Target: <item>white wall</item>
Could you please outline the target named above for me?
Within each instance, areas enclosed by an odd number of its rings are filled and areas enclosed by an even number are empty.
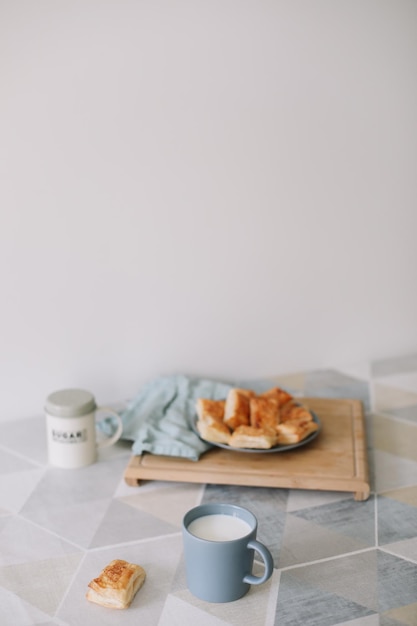
[[[42,413],[44,398],[50,391],[67,386],[89,387],[101,403],[129,397],[150,377],[176,372],[217,377],[264,376],[394,355],[417,350],[416,229],[417,2],[406,0],[0,0],[0,153],[1,157],[0,224],[1,343],[0,348],[1,420]]]

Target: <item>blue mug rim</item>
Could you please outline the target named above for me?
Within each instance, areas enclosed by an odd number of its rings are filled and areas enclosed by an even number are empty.
[[[250,510],[240,505],[225,503],[227,502],[215,503],[211,502],[198,505],[187,511],[183,518],[182,525],[183,531],[194,537],[192,538],[198,541],[223,544],[247,539],[251,535],[257,531],[257,518]],[[215,514],[222,514],[240,518],[247,522],[251,528],[246,534],[239,538],[220,542],[201,538],[194,535],[188,531],[188,527],[192,521],[201,517]]]

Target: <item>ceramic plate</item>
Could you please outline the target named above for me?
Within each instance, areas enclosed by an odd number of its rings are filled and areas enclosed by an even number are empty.
[[[318,425],[318,429],[299,442],[294,444],[279,444],[270,448],[266,449],[240,448],[232,447],[227,444],[211,442],[201,437],[196,425],[198,419],[197,415],[192,422],[192,427],[194,431],[199,437],[203,441],[215,447],[218,447],[232,451],[248,453],[254,453],[259,454],[283,452],[301,447],[309,443],[317,437],[321,429],[321,424],[319,419],[313,411],[310,411],[313,417],[313,421]]]

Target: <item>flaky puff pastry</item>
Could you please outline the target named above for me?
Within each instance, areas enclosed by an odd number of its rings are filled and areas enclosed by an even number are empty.
[[[303,406],[298,404],[293,401],[289,401],[280,410],[280,421],[283,423],[288,421],[295,420],[303,419],[306,421],[312,421],[313,417],[311,413],[308,409]]]
[[[223,443],[228,444],[231,436],[231,432],[229,428],[222,422],[213,421],[212,423],[205,421],[199,419],[196,423],[197,429],[202,438],[210,442],[217,443]]]
[[[214,400],[203,398],[198,398],[196,405],[196,409],[199,420],[206,423],[211,424],[214,422],[223,422],[224,415],[225,411],[225,400]]]
[[[274,429],[280,421],[280,412],[277,399],[273,397],[255,397],[250,399],[250,425],[255,428],[267,428]]]
[[[249,426],[250,422],[250,406],[249,404],[250,398],[255,396],[254,392],[251,390],[236,388],[231,388],[228,393],[225,406],[224,422],[229,428],[233,430],[239,426],[244,425]]]
[[[318,426],[316,422],[302,418],[285,421],[279,424],[276,429],[278,434],[278,444],[293,444],[298,443],[317,430]]]
[[[123,560],[117,559],[110,562],[102,571],[98,577],[89,582],[86,598],[90,601],[107,608],[122,609],[128,608],[132,601],[136,593],[144,583],[146,575],[145,570],[140,566]]]
[[[289,401],[293,400],[293,396],[284,390],[279,387],[274,387],[262,393],[261,396],[264,397],[274,398],[278,402],[278,406],[281,407]]]
[[[264,449],[268,449],[277,444],[277,435],[274,430],[266,428],[257,428],[250,426],[238,426],[233,432],[228,443],[232,447],[241,448]]]

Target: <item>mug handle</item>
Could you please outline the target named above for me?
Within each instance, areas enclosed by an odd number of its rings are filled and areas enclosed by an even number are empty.
[[[113,435],[97,442],[96,445],[100,448],[107,447],[117,442],[120,438],[122,434],[123,428],[123,424],[120,415],[113,410],[107,407],[97,407],[96,412],[99,413],[105,413],[102,418],[97,421],[99,422],[105,419],[110,416],[115,418],[118,424],[116,431]]]
[[[243,582],[247,583],[251,585],[257,585],[261,584],[265,582],[272,576],[273,570],[273,559],[269,549],[257,540],[252,540],[248,542],[247,547],[251,548],[261,555],[265,568],[263,575],[259,577],[252,574],[248,574],[243,578]]]

